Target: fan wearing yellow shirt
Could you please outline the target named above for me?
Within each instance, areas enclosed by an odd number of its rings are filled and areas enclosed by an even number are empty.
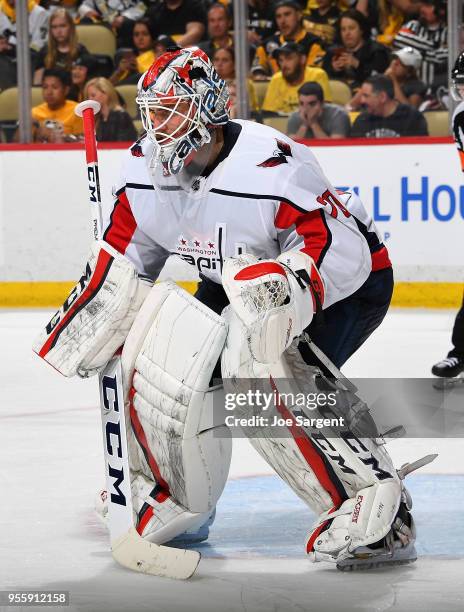
[[[44,142],[63,142],[83,134],[82,120],[74,114],[74,109],[77,103],[66,98],[70,88],[68,73],[59,69],[49,69],[44,71],[42,82],[43,103],[32,108],[32,118],[35,123],[34,140]]]
[[[154,50],[154,45],[155,43],[149,20],[145,18],[140,18],[135,23],[132,34],[133,38],[133,44],[137,54],[136,62],[137,66],[137,72],[140,74],[144,73],[152,65],[156,58]]]
[[[311,66],[316,66],[320,64],[325,53],[323,40],[306,30],[303,25],[302,10],[298,0],[278,0],[274,5],[274,18],[278,31],[266,40],[257,48],[251,69],[254,80],[261,80],[276,73],[279,69],[273,51],[287,42],[298,43],[306,55],[306,65]]]
[[[290,113],[298,109],[299,102],[298,95],[298,89],[304,82],[316,82],[320,84],[324,93],[324,99],[330,102],[332,98],[327,72],[319,68],[306,66],[306,55],[303,49],[296,42],[287,42],[274,51],[274,57],[277,61],[280,69],[271,79],[262,106],[263,111]]]

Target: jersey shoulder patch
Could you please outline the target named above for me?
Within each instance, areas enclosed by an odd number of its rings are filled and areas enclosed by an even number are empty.
[[[292,150],[290,145],[282,140],[275,138],[277,147],[274,151],[272,156],[267,158],[262,162],[257,164],[258,167],[262,167],[267,168],[276,166],[284,163],[288,163],[287,157],[292,157]]]

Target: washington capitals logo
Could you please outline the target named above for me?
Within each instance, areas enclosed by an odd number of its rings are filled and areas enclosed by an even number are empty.
[[[278,148],[274,151],[273,156],[267,159],[261,163],[256,166],[261,167],[266,167],[264,168],[274,167],[284,163],[288,163],[287,157],[292,157],[292,153],[290,145],[280,140],[276,139],[277,145]]]

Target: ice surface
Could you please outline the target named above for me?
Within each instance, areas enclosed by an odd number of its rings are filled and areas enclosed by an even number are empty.
[[[34,336],[51,313],[43,311],[0,311],[0,347],[1,371],[0,400],[0,589],[13,588],[65,589],[71,591],[71,610],[247,611],[340,610],[449,611],[464,610],[464,440],[396,440],[388,445],[397,465],[431,452],[440,452],[439,459],[407,480],[415,502],[415,516],[419,527],[418,548],[421,558],[414,566],[346,575],[327,565],[311,565],[301,552],[305,533],[311,522],[311,513],[272,473],[246,440],[235,440],[230,482],[220,502],[208,545],[201,548],[204,557],[196,576],[187,583],[138,575],[116,566],[109,553],[107,533],[92,510],[94,497],[103,483],[103,463],[96,381],[66,380],[32,354],[30,347]],[[454,312],[391,311],[385,322],[343,369],[351,377],[387,376],[418,377],[427,375],[431,364],[447,352]]]

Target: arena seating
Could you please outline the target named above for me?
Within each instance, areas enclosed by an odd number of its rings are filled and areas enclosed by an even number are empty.
[[[79,42],[85,46],[91,54],[107,55],[114,59],[116,48],[116,40],[112,31],[104,26],[96,24],[97,25],[77,25],[76,28]]]

